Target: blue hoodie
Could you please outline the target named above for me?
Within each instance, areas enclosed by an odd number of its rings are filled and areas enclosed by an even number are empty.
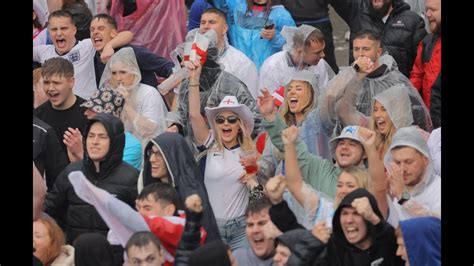
[[[408,256],[409,262],[411,266],[427,265],[434,266],[441,265],[441,219],[434,217],[418,217],[416,218],[400,221],[400,225]]]

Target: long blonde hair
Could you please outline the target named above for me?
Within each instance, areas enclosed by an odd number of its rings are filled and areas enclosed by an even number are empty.
[[[284,102],[280,109],[280,114],[283,118],[285,121],[287,125],[296,125],[296,119],[295,114],[290,111],[288,99],[287,96],[289,83],[285,88],[285,97]],[[309,94],[308,101],[307,105],[304,107],[302,111],[303,115],[303,121],[306,116],[312,109],[316,107],[317,103],[315,102],[314,95],[314,89],[309,82],[305,81],[301,81],[305,84],[306,92]],[[292,79],[290,83],[293,81]]]
[[[252,140],[250,134],[245,127],[245,125],[241,122],[241,118],[236,113],[232,112],[235,115],[240,119],[237,120],[237,124],[239,127],[239,131],[237,135],[237,140],[242,150],[246,150],[255,149],[255,145]],[[215,140],[216,146],[215,148],[220,151],[224,150],[224,146],[222,142],[222,139],[220,130],[215,130]],[[216,115],[216,117],[220,115],[223,112],[221,112]],[[215,124],[215,121],[211,122]]]
[[[387,134],[382,134],[377,130],[377,126],[375,121],[373,112],[372,112],[369,123],[369,129],[370,129],[376,132],[376,138],[375,142],[376,148],[380,155],[382,159],[383,158],[389,147],[392,141],[393,136],[396,132],[396,128],[392,122],[389,129]]]

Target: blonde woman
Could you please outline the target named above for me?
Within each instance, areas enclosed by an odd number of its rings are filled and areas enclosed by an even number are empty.
[[[276,174],[285,174],[283,159],[283,145],[278,138],[280,131],[274,130],[284,125],[288,126],[295,125],[300,128],[300,133],[299,137],[306,145],[308,152],[325,159],[332,160],[331,150],[329,146],[329,140],[335,124],[330,120],[325,108],[320,108],[318,104],[319,93],[316,76],[312,73],[306,70],[302,70],[293,74],[291,80],[285,88],[284,102],[280,107],[279,115],[275,113],[275,108],[272,97],[268,90],[264,89],[258,99],[258,104],[260,112],[265,119],[261,126],[269,133],[272,142],[266,141],[264,150],[259,162],[260,166],[258,174],[259,179],[263,182]],[[318,189],[311,177],[304,175],[304,180],[312,186]],[[332,195],[334,191],[327,193]],[[274,132],[279,134],[273,134],[269,132]]]
[[[331,155],[329,147],[329,137],[332,132],[333,126],[322,109],[318,108],[318,100],[320,93],[315,75],[307,70],[303,70],[295,73],[290,82],[285,89],[284,103],[280,108],[280,114],[287,126],[295,125],[300,128],[300,138],[307,146],[309,152],[327,159],[331,159]]]
[[[107,63],[101,78],[99,88],[109,87],[119,92],[124,98],[123,110],[121,114],[121,119],[125,126],[125,130],[131,133],[142,142],[143,146],[146,142],[164,131],[167,125],[166,119],[167,115],[167,109],[165,104],[157,89],[145,84],[141,83],[141,74],[134,51],[131,47],[124,47],[114,54]],[[105,109],[109,108],[105,105]]]
[[[209,148],[203,153],[204,157],[198,156],[201,169],[204,169],[204,181],[212,208],[214,212],[222,240],[234,250],[248,245],[245,232],[246,225],[245,218],[245,210],[249,202],[250,190],[259,184],[250,175],[246,174],[240,163],[240,154],[242,150],[255,148],[250,137],[254,123],[252,113],[248,107],[238,103],[236,96],[225,96],[217,108],[205,108],[207,119],[211,129],[208,129],[203,118],[190,115],[196,139],[197,145],[208,143]],[[190,102],[195,97],[190,94]],[[190,111],[193,109],[190,103]],[[210,140],[214,140],[211,145]]]
[[[241,150],[256,150],[251,138],[251,134],[254,128],[254,117],[252,111],[245,104],[240,104],[235,96],[225,96],[217,107],[204,107],[207,123],[201,112],[199,81],[201,66],[199,61],[185,63],[190,70],[190,79],[188,87],[189,115],[194,136],[194,142],[201,150],[205,150],[197,159],[204,177],[204,181],[222,240],[233,250],[248,245],[245,232],[246,225],[245,210],[249,202],[249,195],[258,194],[259,188],[264,189],[254,180],[254,175],[246,174],[240,162],[240,156]]]
[[[430,132],[432,127],[429,111],[418,92],[411,87],[404,84],[397,84],[382,92],[373,97],[372,110],[370,117],[365,116],[361,113],[355,110],[355,104],[343,99],[342,101],[337,104],[338,115],[345,124],[356,125],[367,127],[376,132],[376,137],[375,144],[380,157],[382,159],[391,143],[392,138],[397,129],[413,125],[417,125],[423,130]],[[429,137],[429,133],[420,131],[424,134],[426,139]]]
[[[350,115],[344,115],[340,117],[344,119],[348,117],[358,117],[364,123],[368,123],[369,129],[362,127],[359,131],[360,137],[367,155],[369,170],[373,186],[371,191],[376,198],[378,206],[385,218],[388,217],[389,202],[387,198],[389,191],[385,168],[382,161],[388,149],[392,142],[392,138],[399,129],[413,125],[416,125],[421,136],[427,141],[430,134],[422,129],[431,129],[431,121],[428,110],[424,104],[420,95],[415,91],[411,94],[413,88],[402,84],[398,84],[375,96],[373,101],[371,117],[366,119],[362,114],[355,112]]]

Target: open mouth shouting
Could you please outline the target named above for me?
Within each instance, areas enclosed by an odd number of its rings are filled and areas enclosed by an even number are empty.
[[[290,111],[294,113],[295,112],[298,110],[298,105],[299,101],[297,97],[293,97],[289,98],[289,105]]]

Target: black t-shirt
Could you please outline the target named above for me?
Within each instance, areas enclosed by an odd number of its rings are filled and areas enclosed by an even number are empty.
[[[86,101],[78,96],[76,96],[76,102],[69,108],[65,110],[58,110],[54,109],[49,101],[46,102],[38,107],[34,110],[34,114],[39,118],[49,125],[55,130],[63,150],[67,155],[67,150],[66,146],[63,142],[64,137],[63,136],[68,127],[77,128],[83,133],[86,125],[88,121],[84,113],[87,108],[79,106]]]

